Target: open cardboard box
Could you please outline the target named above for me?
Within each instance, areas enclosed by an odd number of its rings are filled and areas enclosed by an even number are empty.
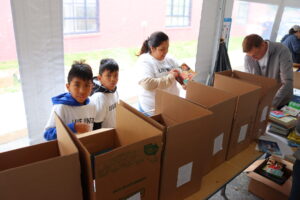
[[[238,97],[234,117],[228,151],[226,158],[227,160],[231,158],[238,153],[248,147],[248,146],[252,139],[252,135],[251,135],[255,120],[257,109],[258,104],[261,93],[261,87],[233,78],[219,74],[215,74],[214,83],[213,87],[227,92],[234,95]]]
[[[101,129],[83,134],[76,135],[72,134],[66,125],[62,124],[72,137],[74,142],[79,150],[83,168],[86,199],[108,200],[109,199],[135,199],[152,200],[158,198],[161,154],[162,148],[162,131],[140,118],[118,104],[116,112],[116,129]],[[58,118],[57,123],[63,124]]]
[[[247,175],[250,179],[248,190],[252,193],[261,198],[267,200],[287,200],[289,196],[291,188],[292,182],[292,178],[291,176],[286,180],[284,184],[280,185],[269,179],[255,172],[254,172],[256,168],[260,166],[264,161],[265,160],[258,160],[245,170],[246,173],[247,171]],[[292,171],[293,167],[293,164],[278,157],[272,156],[270,157],[286,165],[286,168],[291,171]]]
[[[294,79],[293,84],[294,86],[292,87],[299,89],[300,89],[300,72],[293,72],[293,81]]]
[[[212,156],[208,150],[212,148],[212,124],[212,112],[186,100],[177,96],[158,90],[157,89],[156,98],[156,106],[155,113],[157,114],[150,118],[145,116],[130,106],[123,102],[119,103],[129,110],[160,129],[164,131],[164,148],[162,156],[162,163],[160,185],[160,199],[163,200],[173,199],[171,200],[183,199],[199,190],[201,186],[201,180],[204,174],[204,170],[209,163],[207,161]]]
[[[57,127],[57,140],[18,149],[6,152],[0,153],[0,200],[18,200],[22,199],[39,200],[67,200],[65,199],[79,200],[83,199],[82,195],[81,180],[80,176],[81,174],[79,156],[77,149],[71,140],[70,136],[62,130],[62,127]]]
[[[217,72],[217,74],[219,74],[223,75],[242,80],[247,82],[258,86],[261,87],[261,93],[258,105],[255,121],[254,127],[252,133],[252,139],[256,139],[260,136],[264,134],[267,126],[269,113],[272,106],[272,101],[278,90],[281,86],[281,84],[277,82],[277,80],[270,78],[243,72],[237,71],[236,70],[232,71],[228,70],[230,71]]]
[[[213,131],[210,133],[213,137],[213,143],[211,146],[212,148],[208,150],[212,156],[211,160],[205,171],[207,173],[225,161],[228,148],[233,119],[237,100],[237,96],[231,94],[215,88],[191,81],[187,84],[186,95],[186,99],[209,110],[213,112]]]

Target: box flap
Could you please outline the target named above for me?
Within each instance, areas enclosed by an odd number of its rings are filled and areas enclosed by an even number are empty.
[[[92,135],[98,134],[99,133],[106,132],[112,130],[114,130],[114,128],[103,128],[95,130],[89,132],[78,134],[76,134],[76,136],[78,139]]]
[[[239,96],[243,95],[252,91],[259,91],[259,97],[261,94],[260,95],[261,89],[261,87],[251,84],[247,83],[247,82],[236,79],[218,74],[215,74],[214,84],[213,87],[220,89],[233,94]]]
[[[117,130],[119,140],[121,145],[126,145],[134,143],[151,137],[158,136],[162,137],[162,130],[159,129],[155,127],[151,124],[138,116],[124,107],[118,104],[116,110],[116,132]]]
[[[125,101],[120,100],[119,103],[120,106],[122,106],[142,119],[151,124],[157,128],[161,130],[165,129],[164,128],[164,126],[163,126],[159,123],[151,118],[146,116],[131,106],[124,102]]]
[[[80,160],[83,176],[82,174],[83,180],[82,178],[83,184],[83,194],[85,198],[91,200],[91,199],[95,199],[93,188],[93,184],[92,169],[91,164],[90,155],[86,148],[84,146],[77,138],[74,133],[70,130],[68,126],[65,125],[59,117],[60,116],[55,115],[56,127],[60,127],[58,128],[57,129],[57,134],[59,139],[59,135],[64,135],[65,133],[69,133],[68,134],[72,140],[78,150],[80,156]],[[70,144],[70,140],[65,143]],[[66,152],[70,151],[67,148],[65,152]],[[62,132],[62,134],[59,133]]]
[[[90,154],[98,152],[102,150],[106,150],[107,149],[112,150],[117,147],[121,145],[120,144],[117,138],[116,130],[114,129],[106,129],[106,131],[102,131],[101,129],[97,132],[94,131],[94,134],[87,134],[83,136],[77,135],[77,137],[87,150]]]
[[[270,78],[263,76],[247,73],[235,70],[233,71],[231,71],[231,77],[243,80],[256,85],[260,86],[262,89],[262,96],[263,96],[272,92],[274,93],[274,95],[281,86],[281,84],[276,81],[278,80],[271,78]]]
[[[155,113],[158,114],[162,114],[164,118],[166,118],[170,121],[181,123],[200,118],[212,114],[212,112],[193,103],[187,100],[175,95],[165,92],[161,90],[157,90],[155,99],[156,97]]]
[[[75,200],[82,200],[82,194],[80,178],[80,168],[78,158],[78,154],[72,154],[74,155],[60,156],[54,157],[54,158],[32,163],[32,164],[9,169],[0,173],[0,200],[15,200],[19,199],[30,200],[39,200],[43,199],[64,200],[70,199]],[[29,159],[29,160],[36,155],[29,155],[24,156]],[[41,145],[49,145],[45,143]]]
[[[292,87],[299,89],[300,89],[300,72],[293,72],[293,77],[294,81],[293,82],[294,86]]]
[[[68,129],[66,129],[64,123],[62,123],[62,121],[59,116],[55,113],[56,128],[57,132],[57,139],[59,148],[61,155],[68,155],[73,153],[78,152],[78,151],[70,136],[69,132],[68,134]]]
[[[0,171],[25,165],[36,162],[59,156],[58,146],[57,141],[51,141],[49,142],[43,143],[22,148],[13,150],[12,151],[4,152],[0,154]],[[35,155],[33,156],[27,156],[29,155]]]
[[[237,100],[237,97],[231,94],[221,90],[195,82],[196,81],[190,81],[187,86],[186,93],[186,99],[187,99],[204,107],[209,108],[225,101],[233,99]]]

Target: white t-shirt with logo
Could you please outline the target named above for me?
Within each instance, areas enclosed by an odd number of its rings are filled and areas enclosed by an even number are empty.
[[[97,109],[100,114],[100,120],[102,123],[102,128],[115,128],[116,124],[116,106],[118,103],[119,99],[118,94],[117,92],[111,93],[95,92],[90,98],[91,101],[95,104]]]
[[[166,56],[162,61],[158,60],[148,53],[146,53],[139,56],[136,66],[138,73],[138,81],[140,81],[146,78],[160,78],[168,75],[170,70],[174,68],[178,68],[179,66],[178,62],[168,54]],[[139,102],[143,110],[146,112],[153,110],[155,107],[155,99],[156,89],[152,90],[148,90],[144,89],[141,85],[141,87],[139,87],[139,95],[138,93]],[[177,85],[177,81],[174,81],[171,86],[163,90],[176,95],[179,95],[179,89]]]
[[[96,109],[96,106],[90,102],[89,104],[85,105],[77,106],[73,106],[61,104],[57,104],[52,107],[52,109],[50,117],[46,125],[45,130],[55,127],[54,111],[55,112],[56,112],[58,116],[62,119],[63,122],[67,125],[71,123],[77,123],[75,122],[85,123],[89,125],[89,130],[92,131],[93,129],[94,122],[97,123],[101,122],[100,116]]]

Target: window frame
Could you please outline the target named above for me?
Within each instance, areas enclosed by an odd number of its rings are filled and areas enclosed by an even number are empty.
[[[183,8],[183,15],[177,15],[173,14],[174,10],[175,9],[179,6],[175,7],[174,6],[174,1],[176,0],[167,0],[171,2],[172,3],[167,2],[167,11],[165,27],[170,28],[179,28],[190,27],[191,25],[192,7],[192,0],[189,0],[189,5],[185,5],[187,4],[186,1],[188,0],[184,0],[182,10]],[[173,18],[171,19],[181,18],[183,19],[188,18],[188,25],[177,25],[179,24],[173,25],[167,24],[167,18]],[[187,6],[189,7],[188,10],[188,16],[184,15],[185,11],[185,10]],[[169,12],[168,12],[170,8],[170,14],[168,14]]]
[[[74,16],[74,11],[76,3],[74,0],[72,0],[72,2],[67,4],[71,4],[72,5],[73,13],[73,17],[65,17],[63,13],[63,22],[65,22],[67,20],[74,20],[72,21],[80,20],[84,20],[85,22],[85,31],[76,31],[76,30],[73,22],[73,30],[74,31],[65,33],[65,28],[62,30],[64,31],[63,34],[66,35],[74,35],[85,34],[96,33],[100,32],[100,26],[99,4],[99,0],[95,0],[95,11],[96,9],[95,17],[88,17],[87,14],[87,0],[83,0],[84,2],[84,16],[82,17],[78,17]],[[87,30],[87,21],[90,20],[95,20],[96,26],[96,30],[91,31]],[[65,4],[64,0],[63,3],[63,9],[65,5]]]

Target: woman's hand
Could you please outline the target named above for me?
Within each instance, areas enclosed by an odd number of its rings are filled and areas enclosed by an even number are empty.
[[[178,71],[180,70],[174,69],[170,70],[169,73],[173,75],[175,78],[178,77],[180,72]]]

